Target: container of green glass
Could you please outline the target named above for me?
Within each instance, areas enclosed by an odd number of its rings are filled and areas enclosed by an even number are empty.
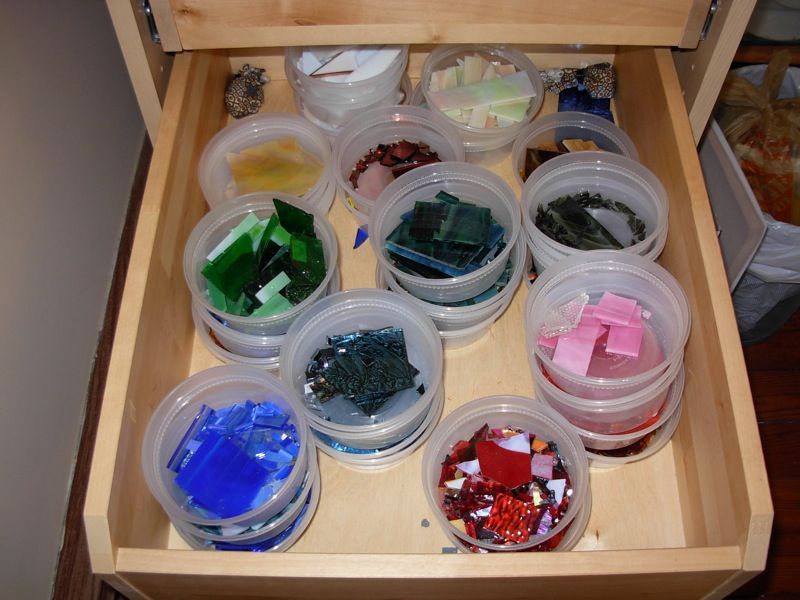
[[[184,254],[184,275],[194,301],[221,319],[231,329],[247,334],[261,336],[278,336],[285,334],[293,320],[316,301],[325,295],[337,270],[338,248],[334,230],[325,217],[300,198],[277,192],[261,192],[244,196],[214,209],[200,220],[188,238]]]

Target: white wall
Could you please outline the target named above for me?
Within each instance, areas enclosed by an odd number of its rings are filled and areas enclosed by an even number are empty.
[[[73,463],[80,432],[89,377],[132,180],[145,132],[103,0],[33,2],[2,2],[0,14],[0,326],[0,597],[19,599],[50,597],[59,548]]]

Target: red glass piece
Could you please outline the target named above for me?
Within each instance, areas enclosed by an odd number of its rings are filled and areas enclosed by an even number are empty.
[[[401,140],[390,147],[389,153],[397,159],[401,161],[407,160],[418,151],[418,145],[406,140]]]
[[[398,161],[390,152],[386,152],[380,160],[382,165],[391,167],[391,166],[395,165]]]
[[[529,538],[532,525],[538,516],[538,508],[505,494],[500,494],[496,499],[489,516],[484,524],[485,528],[496,533],[507,540],[518,543],[525,543]]]
[[[478,441],[476,445],[477,455],[483,476],[503,484],[512,489],[524,484],[528,483],[532,480],[531,467],[531,459],[528,453],[510,451],[503,448],[491,441]]]

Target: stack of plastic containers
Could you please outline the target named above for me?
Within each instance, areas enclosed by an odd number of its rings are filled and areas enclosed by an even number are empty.
[[[313,517],[319,499],[320,489],[316,454],[302,409],[287,388],[273,376],[251,367],[226,365],[197,373],[176,386],[154,411],[145,433],[142,449],[142,467],[147,485],[181,535],[194,548],[267,551],[284,551],[301,536]],[[281,453],[274,463],[259,459],[259,451]],[[223,415],[228,420],[225,431],[213,425]],[[245,439],[250,429],[253,424],[261,428],[257,434]],[[254,407],[263,408],[262,412],[251,413]]]
[[[381,194],[369,224],[370,238],[378,263],[378,280],[383,280],[390,289],[407,292],[435,320],[440,331],[460,332],[464,337],[484,331],[505,310],[522,276],[520,265],[525,263],[524,250],[518,247],[520,236],[520,209],[513,191],[500,177],[481,167],[465,163],[444,162],[420,167],[397,178]],[[494,258],[476,270],[459,276],[436,279],[411,274],[395,265],[389,256],[385,246],[387,238],[401,222],[403,215],[413,210],[417,201],[432,202],[438,192],[443,192],[456,197],[461,201],[490,209],[492,218],[503,227],[506,245]],[[510,260],[512,264],[512,274],[507,285],[490,299],[481,301],[481,295],[495,285],[506,270]],[[473,300],[479,300],[471,306],[445,307],[441,305]]]
[[[359,113],[349,120],[336,137],[333,146],[333,173],[336,179],[339,198],[361,223],[366,223],[377,201],[365,196],[352,186],[350,177],[355,165],[371,150],[382,144],[389,144],[405,140],[416,144],[421,142],[427,144],[432,152],[436,152],[441,161],[464,161],[464,151],[457,131],[453,125],[435,119],[430,111],[418,107],[406,106],[391,106],[377,108]]]
[[[423,455],[422,482],[430,508],[447,535],[461,551],[484,552],[562,550],[570,550],[582,538],[591,510],[591,494],[587,456],[574,428],[558,413],[539,400],[517,396],[502,395],[480,398],[458,407],[445,417],[433,432]],[[547,477],[547,486],[550,491],[561,490],[543,503],[531,489],[524,496],[537,507],[524,506],[514,511],[514,503],[505,492],[495,491],[497,485],[487,473],[487,466],[482,463],[480,450],[476,461],[466,459],[456,468],[457,478],[481,468],[479,479],[484,487],[471,493],[484,494],[478,508],[486,505],[486,500],[494,497],[490,518],[495,511],[509,524],[502,529],[492,526],[491,521],[480,523],[487,515],[476,509],[465,518],[478,529],[472,535],[461,520],[453,517],[459,503],[469,506],[467,486],[476,484],[461,480],[444,481],[443,463],[454,452],[469,453],[467,442],[486,425],[486,436],[502,430],[508,438],[518,431],[531,436],[520,450],[527,456],[527,482],[531,479],[531,454],[534,441],[541,444],[552,470],[555,458],[559,458],[569,479],[569,484],[554,485],[549,482],[556,476]],[[517,524],[512,514],[519,518],[523,511],[536,517],[537,523]],[[564,512],[548,526],[543,523],[556,508]],[[505,510],[499,507],[507,503]]]
[[[544,100],[544,87],[539,71],[526,55],[513,47],[480,45],[439,46],[429,54],[423,65],[418,90],[413,94],[419,103],[423,98],[425,103],[437,117],[453,124],[458,130],[467,153],[486,152],[502,148],[510,144],[530,120],[537,114]],[[464,67],[465,57],[479,57],[486,62],[513,68],[508,69],[526,76],[532,89],[532,96],[526,108],[516,121],[505,125],[501,123],[493,127],[479,126],[473,122],[464,123],[454,120],[438,109],[432,99],[431,79],[434,73],[452,68]],[[500,78],[506,74],[499,68],[494,74]]]
[[[405,72],[408,61],[408,45],[398,46],[365,46],[360,49],[365,52],[380,51],[394,54],[393,60],[381,71],[362,79],[339,81],[328,80],[312,76],[304,72],[303,63],[303,53],[310,48],[298,47],[286,47],[284,63],[287,80],[293,89],[298,112],[333,137],[350,117],[372,108],[400,104],[410,95],[411,86]]]
[[[645,167],[631,158],[606,152],[583,151],[561,155],[551,159],[536,169],[524,184],[522,192],[522,214],[525,234],[535,267],[539,273],[562,258],[582,252],[552,239],[536,226],[538,207],[546,208],[551,202],[563,197],[587,192],[591,196],[598,194],[606,201],[623,203],[644,225],[644,235],[642,240],[632,244],[631,224],[625,213],[603,207],[590,207],[586,210],[613,235],[628,244],[622,251],[655,260],[660,254],[666,242],[668,225],[668,200],[665,189],[656,176]]]
[[[355,468],[368,470],[388,467],[404,459],[425,441],[437,423],[443,407],[442,372],[442,348],[437,331],[430,319],[414,304],[390,292],[372,289],[354,289],[332,295],[316,303],[293,323],[281,351],[280,375],[302,405],[318,447],[339,461]],[[322,403],[311,397],[307,371],[320,350],[329,346],[331,336],[345,336],[359,332],[383,330],[387,328],[399,328],[403,334],[408,362],[418,371],[411,387],[394,392],[378,410],[368,415],[340,392]]]
[[[260,190],[238,190],[232,176],[229,160],[230,154],[250,152],[267,143],[291,142],[316,159],[321,168],[320,176],[304,191],[269,189],[295,193],[323,214],[328,211],[335,195],[335,183],[331,169],[331,152],[330,143],[320,129],[302,117],[287,113],[262,113],[243,118],[219,131],[206,146],[199,162],[198,177],[203,194],[210,208],[214,208],[227,201],[247,193]]]
[[[323,214],[299,198],[276,192],[261,192],[241,197],[215,208],[200,220],[188,238],[184,254],[184,275],[192,295],[194,321],[201,339],[212,354],[226,362],[236,362],[275,370],[279,364],[280,347],[284,342],[286,332],[293,321],[319,299],[339,290],[338,247],[334,230]],[[259,317],[235,315],[219,309],[212,303],[202,270],[208,261],[209,253],[248,215],[252,213],[262,220],[270,217],[276,211],[272,200],[276,198],[314,215],[314,228],[316,236],[321,240],[326,264],[326,274],[322,282],[305,300],[274,316]]]
[[[604,463],[604,453],[631,460],[639,459],[643,450],[654,447],[652,438],[635,447],[644,438],[678,418],[683,381],[683,352],[690,328],[690,315],[687,299],[680,285],[665,269],[642,257],[618,251],[595,251],[571,256],[551,266],[538,277],[529,291],[525,311],[526,344],[537,396],[544,400],[581,430],[581,436],[593,459]],[[580,328],[588,317],[604,323],[588,341],[589,363],[582,374],[569,365],[569,356],[589,329]],[[612,333],[616,316],[604,306],[608,294],[625,304],[636,303],[633,320]],[[639,339],[631,352],[630,344],[618,346],[620,338],[633,334]],[[660,434],[658,441],[663,444],[669,439]],[[603,306],[603,316],[598,316],[598,304]],[[611,350],[610,339],[613,334],[615,347]],[[560,350],[563,335],[566,343]]]

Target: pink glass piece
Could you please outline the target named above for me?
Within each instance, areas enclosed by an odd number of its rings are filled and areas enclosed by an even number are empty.
[[[540,346],[555,349],[557,344],[558,338],[560,336],[546,337],[540,335],[538,339],[538,343]]]
[[[606,345],[606,352],[612,354],[619,354],[636,358],[638,357],[643,337],[643,330],[640,323],[638,327],[632,326],[611,325],[609,329]]]
[[[358,192],[363,196],[374,201],[380,194],[394,179],[391,168],[380,164],[376,161],[369,164],[368,168],[358,177]]]
[[[582,324],[569,332],[560,336],[553,357],[553,363],[569,371],[582,376],[586,375],[599,334],[600,325],[590,325],[586,326]]]
[[[553,474],[553,456],[546,454],[537,453],[533,455],[531,463],[531,471],[534,476],[552,480]]]
[[[636,300],[622,297],[609,292],[605,292],[596,306],[593,314],[605,324],[618,325],[628,325],[633,317],[634,312],[637,306]]]

